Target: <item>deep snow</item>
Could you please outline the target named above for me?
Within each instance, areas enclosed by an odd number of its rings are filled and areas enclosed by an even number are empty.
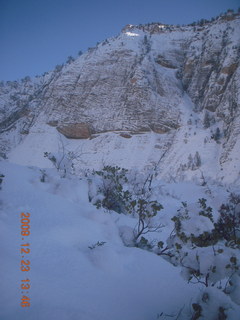
[[[188,284],[180,274],[180,270],[153,253],[137,248],[124,246],[120,233],[135,225],[136,221],[133,217],[97,209],[88,202],[88,186],[86,180],[75,177],[62,179],[54,169],[46,169],[47,176],[45,182],[40,181],[42,174],[37,167],[26,167],[1,161],[0,172],[5,176],[2,184],[0,220],[1,236],[1,257],[4,257],[1,264],[1,300],[0,319],[7,320],[39,319],[76,320],[110,320],[114,319],[141,320],[165,319],[166,315],[176,316],[183,307],[182,316],[189,317],[189,308],[198,295],[203,290],[203,286]],[[173,227],[170,218],[174,215],[182,200],[188,198],[192,203],[207,192],[204,188],[187,182],[178,184],[173,183],[167,185],[158,181],[160,188],[159,200],[165,208],[159,217],[166,227],[158,234],[153,235],[160,240],[166,240]],[[31,306],[23,308],[20,304],[22,295],[20,285],[22,279],[30,278],[31,287],[28,295],[31,300]],[[31,271],[26,272],[20,271],[20,262],[22,258],[20,253],[21,243],[30,243],[30,253],[23,258],[30,260]],[[30,212],[30,235],[23,241],[21,235],[20,212]],[[216,208],[227,193],[223,188],[212,188],[211,202]],[[105,244],[91,249],[98,241]],[[191,192],[191,201],[188,197]]]
[[[88,203],[86,191],[86,181],[61,179],[56,175],[52,175],[52,181],[43,183],[39,179],[41,175],[38,168],[26,168],[1,161],[0,165],[1,171],[5,176],[1,194],[2,199],[1,204],[0,222],[1,232],[1,254],[4,258],[1,265],[1,302],[0,319],[8,320],[17,319],[66,319],[70,320],[81,319],[107,320],[114,319],[138,320],[155,319],[158,313],[164,312],[175,314],[199,289],[189,285],[180,277],[179,270],[156,255],[140,249],[125,247],[120,237],[117,224],[120,216],[100,211]],[[25,241],[29,242],[31,251],[28,257],[31,263],[31,270],[23,273],[20,269],[21,254],[20,247],[23,242],[20,235],[20,212],[28,212],[32,215],[30,224],[31,235]],[[20,284],[27,276],[30,280],[31,286],[29,293],[31,305],[28,309],[20,306],[21,293]],[[87,248],[99,241],[106,241],[104,245],[91,250]]]

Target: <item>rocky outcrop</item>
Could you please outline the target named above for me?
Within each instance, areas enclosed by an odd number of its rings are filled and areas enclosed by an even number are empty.
[[[74,124],[69,124],[57,127],[57,130],[67,138],[72,139],[87,139],[91,137],[91,131],[89,127],[86,123],[72,123]]]
[[[231,24],[224,19],[220,19],[204,28],[202,32],[197,32],[193,38],[189,42],[189,49],[186,53],[186,56],[182,71],[182,79],[184,87],[196,105],[196,110],[200,111],[204,109],[214,112],[221,108],[221,104],[224,99],[224,96],[229,89],[231,85],[236,79],[236,72],[239,67],[240,48],[239,27],[239,15],[237,16],[233,15],[234,19],[231,20]]]
[[[120,136],[127,139],[133,138],[131,137],[133,136],[127,133],[120,133]]]
[[[176,69],[177,69],[177,66],[173,64],[171,60],[166,59],[164,56],[160,55],[159,54],[156,60],[156,64],[157,63],[162,66],[167,68]]]

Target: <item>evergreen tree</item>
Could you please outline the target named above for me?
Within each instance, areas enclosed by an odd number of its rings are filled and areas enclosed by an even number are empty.
[[[195,154],[194,159],[194,168],[196,169],[200,167],[201,165],[201,160],[198,150]]]
[[[209,128],[211,123],[210,124],[211,119],[209,114],[207,111],[204,116],[204,118],[203,122],[204,128]]]
[[[221,134],[219,127],[218,126],[213,136],[213,138],[218,144],[220,142]]]
[[[188,167],[187,165],[188,169],[193,169],[193,159],[191,154],[189,154],[188,159]]]
[[[67,64],[69,64],[74,61],[74,58],[71,56],[70,55],[67,59]]]
[[[56,65],[55,67],[55,71],[58,72],[60,72],[62,70],[63,66],[64,65]]]

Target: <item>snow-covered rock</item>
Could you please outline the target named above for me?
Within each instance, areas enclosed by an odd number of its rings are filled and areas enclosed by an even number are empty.
[[[127,167],[137,166],[141,169],[155,167],[159,175],[168,180],[174,179],[182,180],[211,178],[225,183],[239,183],[240,161],[239,162],[240,138],[240,81],[239,54],[240,42],[239,31],[240,17],[238,13],[221,17],[212,22],[182,27],[154,24],[139,26],[127,25],[117,37],[106,40],[71,62],[41,77],[3,84],[0,88],[1,134],[2,155],[17,163],[47,166],[47,161],[42,157],[45,151],[57,151],[59,138],[62,134],[69,138],[91,138],[91,140],[69,140],[65,142],[71,150],[81,150],[84,154],[78,166],[99,167],[104,163],[116,164]],[[200,156],[200,166],[191,165],[190,160],[197,152]]]

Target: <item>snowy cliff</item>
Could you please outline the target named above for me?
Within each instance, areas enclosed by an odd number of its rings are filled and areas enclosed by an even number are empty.
[[[161,177],[168,180],[181,180],[210,178],[225,183],[239,183],[240,163],[239,159],[240,141],[240,69],[239,65],[240,47],[240,14],[230,14],[205,24],[180,27],[158,24],[135,26],[127,25],[118,36],[104,41],[76,59],[40,77],[33,79],[26,78],[21,81],[2,83],[0,89],[1,155],[13,162],[44,167],[49,166],[49,162],[43,157],[45,151],[58,151],[60,141],[70,150],[80,153],[77,160],[79,168],[88,167],[100,167],[104,164],[117,164],[123,167],[138,167],[142,169],[154,167]]]

